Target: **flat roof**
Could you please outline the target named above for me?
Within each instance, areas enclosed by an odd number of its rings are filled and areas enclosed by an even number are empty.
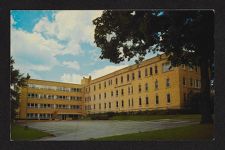
[[[27,79],[30,80],[42,81],[46,82],[59,83],[67,84],[76,85],[82,85],[80,84],[73,83],[63,82],[55,81],[47,80],[43,80],[31,78],[32,79]]]

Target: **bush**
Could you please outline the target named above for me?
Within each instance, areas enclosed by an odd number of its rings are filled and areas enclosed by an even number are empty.
[[[94,114],[89,114],[87,117],[91,118],[93,120],[107,120],[113,117],[114,116],[118,116],[135,115],[169,115],[186,114],[190,114],[197,113],[192,111],[194,110],[190,109],[168,109],[166,110],[154,110],[138,111],[122,112],[110,112]]]

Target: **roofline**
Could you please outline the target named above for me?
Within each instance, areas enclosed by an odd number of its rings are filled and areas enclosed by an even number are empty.
[[[27,80],[31,80],[42,81],[47,82],[60,83],[66,84],[79,85],[83,85],[81,84],[71,83],[65,82],[53,81],[47,80],[43,80],[31,78]]]
[[[115,73],[127,68],[132,67],[137,65],[138,64],[134,64],[129,66],[128,66],[115,71],[105,75],[91,80],[92,81],[102,78],[110,74]],[[163,54],[159,54],[159,55],[145,60],[140,63],[142,63],[148,61],[152,59],[156,59],[155,58],[163,55],[167,56],[166,55],[164,52]]]

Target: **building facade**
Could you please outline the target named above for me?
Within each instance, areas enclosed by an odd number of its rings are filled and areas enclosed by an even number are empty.
[[[43,113],[48,118],[58,117],[60,119],[75,118],[73,115],[79,116],[89,114],[111,112],[120,112],[139,111],[163,109],[179,109],[185,106],[188,102],[188,93],[200,91],[200,70],[197,66],[192,68],[184,65],[177,67],[171,67],[170,63],[165,55],[160,55],[142,62],[143,63],[132,65],[96,79],[92,80],[91,77],[82,79],[81,84],[73,84],[36,80],[28,80],[28,86],[22,89],[20,108],[20,118],[29,119],[43,117]],[[42,86],[52,86],[56,89],[47,88],[43,89],[40,88]],[[76,92],[71,92],[73,88],[80,89]],[[80,97],[79,100],[74,100],[70,97]],[[61,88],[67,88],[64,91],[56,90]],[[41,98],[43,94],[47,94],[45,98]],[[49,94],[53,99],[48,99]],[[62,98],[59,96],[66,96]],[[39,88],[33,88],[40,86]],[[39,94],[34,96],[33,94]],[[44,106],[48,108],[43,108]]]
[[[56,119],[63,120],[67,119],[68,120],[75,119],[84,114],[83,110],[84,112],[83,105],[83,97],[82,86],[83,85],[66,83],[47,81],[33,79],[29,79],[27,82],[27,86],[22,88],[21,91],[19,107],[19,118],[22,119]]]

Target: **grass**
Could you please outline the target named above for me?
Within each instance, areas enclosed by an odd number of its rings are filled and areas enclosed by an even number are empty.
[[[46,132],[41,131],[36,129],[29,128],[25,128],[24,126],[16,124],[12,124],[11,133],[11,139],[14,140],[32,140],[39,139],[44,137],[53,136],[53,135]]]
[[[113,136],[100,138],[95,139],[91,139],[89,140],[100,141],[140,141],[159,140],[197,140],[212,139],[213,135],[213,125],[211,124],[196,124],[194,125],[190,125],[183,127],[179,127],[168,129],[158,130],[146,132],[142,132],[130,134],[120,135]]]
[[[127,120],[142,121],[146,121],[162,119],[168,119],[185,120],[196,121],[200,121],[201,115],[199,114],[189,114],[185,115],[181,114],[176,114],[178,115],[121,115],[113,116],[113,117],[109,119],[112,120]]]

